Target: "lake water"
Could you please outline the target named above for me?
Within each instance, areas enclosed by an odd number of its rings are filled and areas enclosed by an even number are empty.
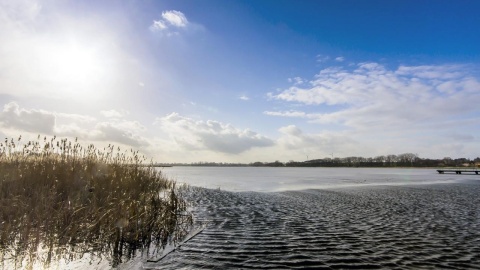
[[[121,265],[119,269],[452,269],[478,269],[480,262],[480,175],[438,174],[435,169],[373,168],[284,168],[254,167],[171,167],[160,169],[164,175],[180,183],[190,184],[191,188],[181,191],[195,217],[195,228],[203,228],[200,233],[164,257],[160,253],[154,257],[136,259]],[[88,269],[108,269],[108,261],[101,264],[88,264]]]
[[[214,167],[171,167],[162,170],[165,175],[175,180],[194,186],[185,196],[191,205],[197,226],[206,226],[202,232],[158,262],[144,262],[131,267],[127,264],[126,269],[360,269],[478,269],[480,262],[480,175],[439,174],[433,169],[309,168],[258,168],[246,167],[236,168]]]
[[[449,183],[459,181],[479,179],[478,175],[461,175],[449,174],[439,175],[435,169],[386,168],[297,168],[255,167],[196,167],[181,166],[164,168],[160,169],[166,176],[180,183],[186,183],[194,186],[231,191],[246,191],[273,192],[293,190],[316,189],[378,185],[410,185],[434,183]]]

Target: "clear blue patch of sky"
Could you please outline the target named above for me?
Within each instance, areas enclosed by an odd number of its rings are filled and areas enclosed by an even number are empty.
[[[158,18],[162,10],[169,9],[182,10],[191,21],[204,25],[209,34],[209,48],[199,51],[204,57],[200,64],[208,64],[207,58],[213,63],[217,62],[221,69],[228,72],[235,70],[242,79],[236,82],[241,85],[243,81],[249,86],[261,73],[265,81],[278,81],[287,77],[314,75],[320,68],[313,58],[318,54],[327,55],[331,57],[344,56],[347,61],[379,61],[383,59],[400,63],[412,64],[474,61],[480,57],[480,17],[477,12],[480,8],[480,1],[362,1],[346,0],[324,1],[289,1],[285,0],[265,1],[226,1],[212,0],[197,2],[178,0],[158,2]],[[218,71],[211,65],[212,72]]]

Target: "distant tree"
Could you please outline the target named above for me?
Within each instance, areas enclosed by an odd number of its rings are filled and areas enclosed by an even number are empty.
[[[402,166],[413,166],[416,161],[418,158],[417,154],[409,153],[406,153],[398,155],[397,159],[398,163]]]
[[[452,165],[453,165],[452,159],[449,157],[444,157],[443,160],[443,164],[447,166]]]
[[[389,166],[395,166],[398,160],[397,156],[395,155],[387,155],[386,158],[386,162],[388,165]]]
[[[259,167],[260,166],[264,166],[264,163],[262,162],[257,162],[259,161],[252,163],[251,162],[251,166],[255,166]]]
[[[386,156],[382,156],[384,155],[380,156],[377,156],[373,158],[374,162],[377,163],[381,163],[383,165],[386,161]]]

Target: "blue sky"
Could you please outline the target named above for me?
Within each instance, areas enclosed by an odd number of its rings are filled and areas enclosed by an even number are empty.
[[[0,0],[0,107],[0,136],[29,138],[42,134],[61,137],[78,137],[81,142],[100,145],[112,143],[139,150],[158,162],[185,162],[208,161],[226,162],[283,161],[330,157],[361,156],[368,157],[409,152],[432,158],[480,157],[480,68],[480,22],[478,1],[173,1],[114,1]]]

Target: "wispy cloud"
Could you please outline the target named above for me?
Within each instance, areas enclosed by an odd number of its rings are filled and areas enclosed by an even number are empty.
[[[154,31],[159,31],[166,30],[168,28],[166,24],[167,23],[162,20],[154,20],[152,25],[150,27],[151,30]]]
[[[335,60],[335,61],[339,62],[343,62],[345,59],[345,57],[339,56],[340,57],[336,57]]]
[[[244,95],[243,95],[238,98],[241,100],[247,101],[251,99],[247,96],[245,95]]]
[[[329,56],[325,55],[318,54],[317,56],[316,54],[316,61],[320,63],[327,62],[330,58]]]
[[[287,81],[294,84],[295,85],[300,85],[306,82],[305,81],[305,80],[300,77],[296,77],[292,78],[288,78]]]
[[[246,129],[242,130],[236,128],[229,124],[225,124],[220,122],[211,120],[205,121],[199,121],[186,117],[180,115],[176,113],[172,113],[164,117],[156,119],[156,125],[160,126],[177,144],[186,149],[191,150],[204,150],[230,154],[238,154],[256,147],[263,147],[270,146],[274,144],[272,140],[253,131]]]
[[[308,116],[308,114],[304,112],[292,110],[288,110],[290,111],[264,111],[264,114],[272,116],[291,117],[303,117],[301,118]]]

